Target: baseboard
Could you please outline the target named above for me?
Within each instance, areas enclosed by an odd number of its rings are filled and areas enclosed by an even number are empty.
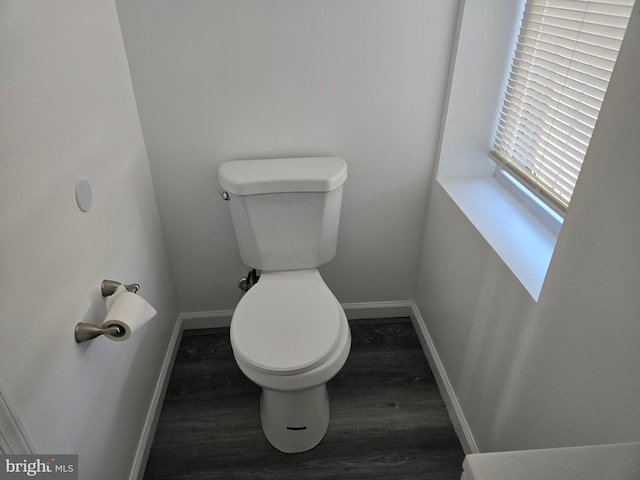
[[[231,319],[233,314],[233,310],[220,310],[218,311],[188,312],[184,313],[180,313],[178,317],[182,324],[183,330],[218,328],[226,327],[230,326]]]
[[[389,301],[387,302],[373,302],[345,303],[341,304],[349,320],[360,319],[369,319],[407,317],[411,317],[413,301]],[[229,327],[234,310],[220,310],[218,311],[188,312],[179,314],[179,318],[182,322],[183,330]]]
[[[420,341],[427,360],[434,375],[448,412],[465,453],[480,453],[477,444],[442,363],[436,349],[425,322],[414,301],[389,301],[387,302],[375,302],[343,303],[342,306],[349,320],[410,317]],[[190,329],[229,327],[234,310],[223,310],[221,311],[197,312],[182,313],[179,317],[185,330]]]
[[[169,381],[178,350],[183,331],[181,318],[179,316],[170,339],[148,412],[142,434],[138,446],[129,480],[143,480],[144,473],[152,444]]]
[[[465,453],[479,453],[477,445],[434,345],[422,316],[413,301],[391,301],[381,302],[345,303],[341,304],[349,320],[409,317],[413,323],[425,354],[436,379],[440,391],[463,449]],[[134,462],[130,480],[142,480],[147,460],[174,362],[183,330],[229,327],[234,310],[219,310],[221,311],[189,312],[179,314],[168,348],[158,380]]]
[[[411,316],[413,302],[409,301],[388,301],[386,302],[372,302],[350,303],[345,303],[341,304],[344,310],[346,315],[349,320],[364,319],[394,318]]]
[[[414,302],[411,302],[411,318],[434,376],[452,422],[465,454],[478,453],[480,452],[472,432],[461,407],[449,378],[436,349],[425,322]]]

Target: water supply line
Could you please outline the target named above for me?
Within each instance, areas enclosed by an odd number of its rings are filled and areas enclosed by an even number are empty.
[[[251,269],[246,276],[247,277],[242,277],[239,282],[238,287],[245,293],[259,281],[260,275],[258,274],[256,269]]]

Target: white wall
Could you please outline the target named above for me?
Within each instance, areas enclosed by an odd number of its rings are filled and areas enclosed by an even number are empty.
[[[416,301],[480,451],[506,450],[634,441],[640,434],[640,377],[637,373],[640,362],[640,296],[637,289],[640,284],[640,174],[639,151],[640,97],[636,91],[640,74],[640,15],[633,15],[585,162],[538,303],[534,302],[436,181],[431,189]]]
[[[420,274],[415,298],[478,443],[483,451],[634,440],[640,430],[639,327],[640,246],[638,137],[639,97],[634,94],[640,72],[639,16],[635,15],[539,302],[535,303],[436,182],[427,199],[458,2],[347,0],[196,1],[134,0],[117,3],[182,312],[233,308],[237,299],[236,279],[247,270],[240,264],[226,204],[217,197],[216,170],[220,162],[232,158],[284,155],[341,155],[350,163],[338,257],[322,272],[341,302],[412,299],[417,269]],[[36,452],[79,453],[82,478],[124,479],[130,470],[176,314],[150,173],[116,12],[111,0],[68,0],[54,3],[10,0],[0,7],[1,98],[0,137],[0,389],[22,420]],[[77,346],[72,331],[78,321],[100,323],[105,312],[98,288],[103,277],[143,284],[142,295],[160,311],[156,320],[125,343],[114,343],[102,338]],[[77,178],[90,179],[95,199],[92,211],[80,213],[72,192]]]
[[[22,423],[36,453],[79,453],[81,479],[119,479],[128,478],[167,346],[177,316],[150,174],[115,6],[112,0],[68,0],[60,2],[13,0],[3,2],[0,8],[0,104],[2,108],[0,124],[0,388]],[[123,343],[100,338],[84,344],[75,344],[73,333],[77,322],[101,323],[106,312],[98,287],[103,278],[142,283],[140,294],[158,309],[158,317]],[[77,208],[73,192],[77,178],[88,178],[93,188],[93,208],[85,214]]]
[[[218,197],[217,166],[229,159],[281,156],[335,155],[347,159],[350,174],[345,189],[337,258],[320,271],[341,303],[412,299],[438,132],[458,1],[432,2],[421,0],[280,0],[216,1],[124,0],[117,3],[160,211],[162,216],[181,312],[233,309],[239,297],[237,281],[248,269],[240,263],[227,205]]]

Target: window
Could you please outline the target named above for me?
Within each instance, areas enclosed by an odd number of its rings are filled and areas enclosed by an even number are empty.
[[[557,211],[564,212],[568,206],[582,165],[633,6],[634,0],[527,0],[491,156],[503,167],[512,173],[527,187]]]

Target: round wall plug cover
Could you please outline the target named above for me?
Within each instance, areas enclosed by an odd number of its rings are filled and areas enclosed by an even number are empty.
[[[78,206],[80,210],[84,212],[88,212],[92,205],[92,191],[90,183],[85,179],[79,179],[76,184],[75,191],[76,201]]]

